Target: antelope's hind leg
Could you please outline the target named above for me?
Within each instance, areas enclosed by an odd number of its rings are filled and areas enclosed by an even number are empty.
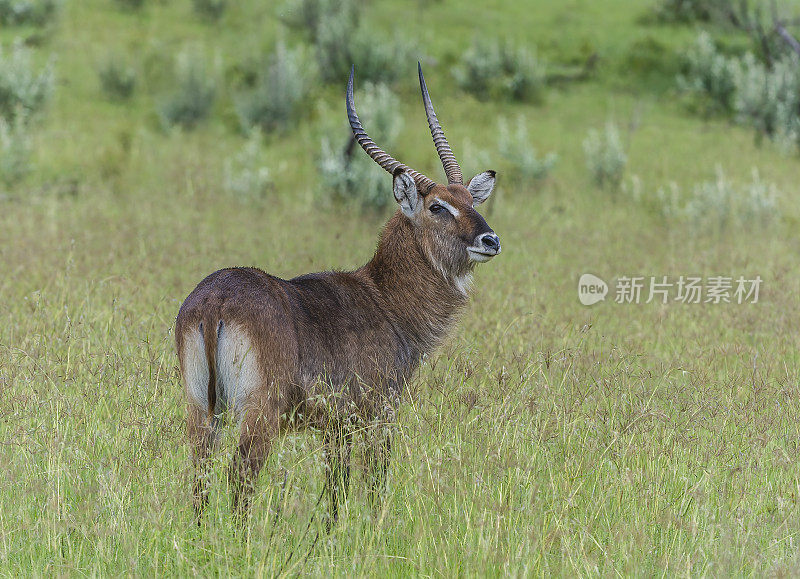
[[[182,379],[188,399],[187,418],[187,435],[192,454],[193,478],[193,501],[198,525],[200,522],[203,510],[208,501],[208,481],[210,469],[209,459],[217,441],[218,419],[210,410],[209,391],[210,372],[202,332],[202,324],[197,327],[187,327],[179,323],[176,329],[176,335],[183,339],[178,339],[178,350]]]
[[[265,463],[275,439],[279,435],[281,409],[274,399],[267,394],[258,393],[251,397],[253,401],[248,405],[241,422],[239,444],[230,467],[229,478],[232,490],[232,501],[234,513],[243,523],[248,514],[258,475]]]
[[[257,344],[252,341],[247,331],[232,322],[220,326],[217,353],[218,374],[227,407],[233,413],[240,427],[239,440],[229,471],[229,478],[232,494],[232,504],[235,515],[243,522],[248,513],[257,478],[267,458],[275,438],[278,434],[280,417],[284,409],[282,405],[281,382],[277,376],[286,376],[286,371],[273,367],[271,375],[266,374],[259,360]]]
[[[188,409],[187,432],[191,448],[194,474],[193,491],[193,501],[197,523],[200,524],[203,511],[209,500],[208,485],[208,479],[210,468],[209,459],[215,445],[217,437],[217,418],[195,405],[190,404]]]

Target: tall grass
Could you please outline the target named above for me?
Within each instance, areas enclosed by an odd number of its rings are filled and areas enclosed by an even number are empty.
[[[181,297],[216,263],[260,263],[272,271],[299,272],[342,263],[339,240],[350,245],[354,260],[367,260],[381,223],[326,217],[300,203],[246,206],[185,185],[173,196],[47,198],[22,213],[0,215],[9,268],[29,268],[29,275],[3,279],[0,345],[4,391],[0,411],[15,418],[0,425],[6,460],[0,494],[7,525],[0,553],[0,569],[111,574],[123,568],[139,574],[284,573],[427,574],[525,574],[634,573],[689,569],[694,574],[752,569],[764,573],[796,569],[795,451],[800,413],[795,347],[781,338],[793,322],[785,316],[797,276],[768,283],[760,306],[622,306],[606,303],[583,311],[559,271],[581,271],[585,263],[621,274],[648,265],[642,272],[723,270],[727,273],[756,273],[749,261],[759,255],[758,271],[772,280],[791,260],[769,251],[764,238],[725,237],[728,250],[741,255],[736,264],[704,263],[718,243],[700,236],[694,249],[675,263],[671,243],[634,228],[640,247],[592,243],[598,203],[563,219],[543,219],[559,201],[554,193],[534,202],[496,205],[490,222],[504,238],[505,254],[479,270],[473,304],[449,345],[425,362],[418,377],[404,390],[384,505],[373,513],[367,504],[361,442],[356,445],[352,491],[340,523],[329,537],[323,527],[321,441],[311,433],[282,437],[273,448],[244,534],[230,516],[226,467],[237,440],[230,424],[214,457],[211,504],[201,528],[194,526],[183,428],[184,404],[170,329]],[[538,282],[529,287],[526,247],[565,247],[537,260]],[[612,210],[612,224],[634,226],[637,221]],[[302,234],[279,236],[290,220]]]

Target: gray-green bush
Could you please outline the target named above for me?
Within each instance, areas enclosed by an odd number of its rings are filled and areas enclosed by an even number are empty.
[[[28,127],[25,121],[25,113],[21,111],[9,122],[0,116],[0,183],[6,187],[10,187],[22,180],[31,171],[31,158],[32,146]]]
[[[357,25],[344,13],[338,13],[320,22],[315,44],[317,58],[322,79],[327,82],[341,82],[349,73],[351,65],[355,66],[359,79],[375,82],[391,83],[399,78],[410,74],[413,64],[422,57],[409,42],[399,35],[389,39],[369,29]]]
[[[677,80],[681,89],[699,95],[708,100],[711,108],[734,113],[737,122],[753,127],[759,135],[764,135],[782,144],[790,144],[800,147],[800,58],[792,53],[787,53],[768,65],[751,52],[747,52],[741,57],[729,57],[719,52],[708,33],[702,32],[691,50],[687,54],[687,71]]]
[[[782,143],[793,143],[800,146],[800,61],[796,55],[789,55],[776,62],[769,68],[755,58],[751,52],[738,61],[734,77],[736,88],[734,107],[738,121],[751,126],[759,132]]]
[[[461,89],[472,94],[481,101],[490,99],[516,101],[537,102],[541,100],[546,83],[546,65],[535,54],[523,47],[518,47],[495,40],[478,39],[463,54],[459,65],[452,70],[457,83]]]
[[[313,45],[322,81],[338,83],[349,74],[351,65],[355,65],[360,80],[389,83],[411,72],[414,63],[423,56],[401,34],[389,38],[361,25],[360,14],[361,6],[354,0],[290,0],[279,9],[280,17],[289,27],[303,32]]]
[[[14,120],[18,113],[22,112],[26,120],[43,108],[53,89],[53,75],[50,64],[38,69],[33,63],[31,50],[24,46],[21,40],[16,40],[10,50],[4,50],[0,45],[0,116],[10,121]]]
[[[744,228],[764,226],[774,223],[780,216],[777,200],[779,193],[776,185],[763,181],[757,169],[753,168],[750,181],[742,184],[735,183],[728,178],[722,168],[718,166],[714,180],[697,183],[688,190],[683,190],[674,182],[657,189],[653,199],[648,202],[662,218],[677,222],[684,222],[697,227],[723,229],[734,226]],[[634,195],[642,200],[640,192]]]
[[[0,0],[0,25],[7,26],[20,26],[24,25],[41,27],[46,25],[52,21],[57,14],[59,3],[57,0]]]
[[[328,136],[323,139],[318,164],[321,175],[321,187],[326,197],[340,203],[357,206],[364,209],[381,210],[393,202],[392,194],[387,189],[386,173],[355,144],[347,147],[343,132],[341,136]],[[391,151],[402,127],[402,120],[394,113],[399,104],[397,97],[383,84],[366,83],[357,98],[359,103],[360,116],[371,137],[385,149]]]
[[[270,168],[269,170],[263,158],[262,143],[263,138],[260,130],[256,129],[251,131],[247,140],[239,151],[233,156],[225,161],[223,168],[223,188],[229,194],[242,199],[262,198],[273,185]]]
[[[726,18],[728,11],[732,0],[659,0],[654,7],[654,12],[657,19],[663,22],[677,22],[686,23],[696,21],[702,21],[706,22],[712,20]]]
[[[512,130],[506,119],[502,117],[498,122],[497,137],[497,155],[504,163],[512,178],[522,182],[528,183],[546,178],[557,161],[557,155],[551,152],[542,157],[538,156],[528,132],[524,118],[519,117],[514,124],[516,128]]]
[[[273,53],[268,57],[257,77],[254,89],[239,98],[238,110],[241,127],[246,131],[256,126],[265,132],[286,129],[298,118],[309,89],[311,64],[300,49],[289,50],[282,42],[278,42]]]
[[[128,11],[137,11],[141,9],[145,4],[145,0],[114,0],[117,5],[122,9]]]
[[[354,0],[288,0],[279,7],[278,11],[279,17],[285,25],[294,30],[301,31],[312,41],[316,38],[322,23],[332,17],[340,17],[351,24],[353,28],[357,28],[359,21],[359,10]]]
[[[593,182],[596,186],[613,190],[619,189],[622,181],[627,163],[627,155],[624,149],[617,126],[613,122],[608,122],[602,132],[595,129],[590,130],[583,143],[586,160],[586,164]]]
[[[201,57],[194,53],[185,50],[177,56],[175,68],[175,88],[163,101],[159,110],[162,121],[165,126],[177,125],[187,129],[191,129],[208,116],[213,106],[217,90],[217,83],[213,75],[208,72],[206,64]]]
[[[214,21],[219,20],[227,8],[228,4],[228,0],[192,0],[193,8],[196,14],[210,21]]]
[[[678,77],[679,89],[687,93],[692,93],[706,100],[706,109],[725,112],[732,110],[736,89],[737,64],[736,60],[721,53],[708,33],[703,31],[698,36],[694,44],[686,53],[686,59],[685,72]]]
[[[119,57],[111,57],[97,70],[101,88],[106,95],[113,99],[125,100],[132,96],[136,86],[137,80],[137,73],[135,68]]]

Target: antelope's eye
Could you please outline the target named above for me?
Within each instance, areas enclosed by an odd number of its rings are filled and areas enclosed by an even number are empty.
[[[432,213],[436,214],[440,214],[446,211],[446,209],[441,205],[436,203],[431,205],[429,209]]]

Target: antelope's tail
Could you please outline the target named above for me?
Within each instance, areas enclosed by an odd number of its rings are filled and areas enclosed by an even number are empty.
[[[222,322],[221,320],[214,324],[206,323],[201,324],[201,332],[202,332],[209,378],[207,387],[208,413],[210,418],[215,414],[216,402],[217,366],[217,346],[219,333],[222,327]]]

